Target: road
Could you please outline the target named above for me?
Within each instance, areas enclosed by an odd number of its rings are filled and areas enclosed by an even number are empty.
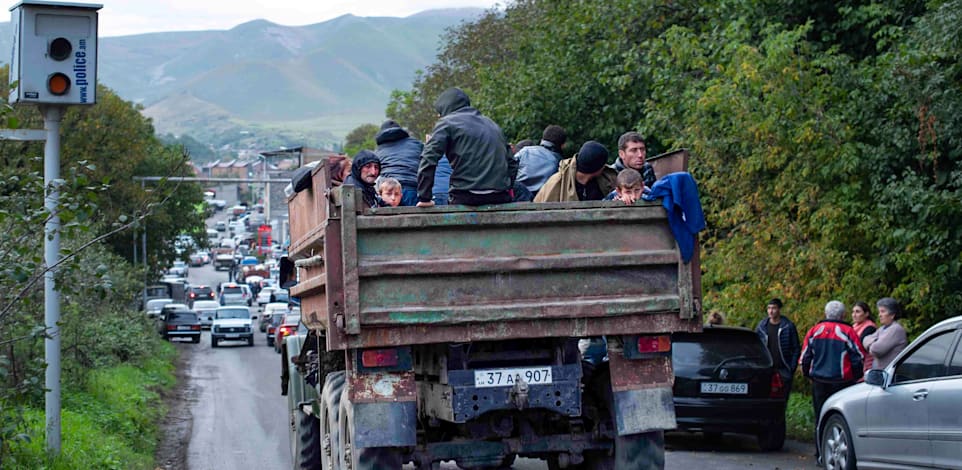
[[[221,348],[211,349],[209,333],[204,332],[200,344],[178,343],[187,373],[185,386],[189,403],[190,435],[186,458],[188,470],[224,468],[278,470],[291,468],[287,421],[286,398],[280,395],[280,357],[266,343],[263,334],[257,333],[253,349],[242,343],[224,343]],[[783,452],[766,453],[758,451],[753,437],[725,435],[720,442],[708,443],[701,436],[670,432],[667,438],[666,470],[688,470],[709,463],[713,470],[731,470],[748,468],[769,469],[810,469],[814,467],[811,446],[790,441]],[[190,268],[189,282],[215,286],[228,278],[226,272],[216,272],[209,266]],[[548,466],[540,460],[519,459],[513,468],[523,470],[545,470]],[[441,468],[457,469],[452,462]]]

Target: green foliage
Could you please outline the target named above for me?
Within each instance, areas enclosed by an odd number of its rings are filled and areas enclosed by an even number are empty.
[[[373,151],[376,147],[375,137],[380,127],[374,124],[364,124],[352,130],[347,136],[345,140],[344,149],[345,153],[352,156],[357,154],[361,150],[369,150]]]
[[[785,410],[786,428],[786,434],[788,438],[806,442],[810,442],[814,440],[815,419],[811,395],[796,392],[791,394]]]
[[[4,443],[8,448],[4,460],[4,468],[17,469],[35,469],[44,468],[56,470],[99,468],[106,469],[153,469],[153,455],[157,440],[157,421],[165,412],[157,392],[168,389],[174,384],[170,363],[176,352],[168,343],[157,346],[158,357],[138,364],[130,364],[92,370],[87,384],[67,383],[63,393],[62,432],[62,453],[57,459],[50,459],[46,453],[44,435],[44,415],[42,405],[29,405],[22,409],[23,419],[17,429],[22,438]],[[0,414],[8,413],[5,408]]]

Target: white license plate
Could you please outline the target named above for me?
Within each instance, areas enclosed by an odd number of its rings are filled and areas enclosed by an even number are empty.
[[[729,383],[707,382],[701,382],[701,393],[728,394],[739,394],[741,395],[748,394],[748,383]]]
[[[188,325],[179,325],[178,328],[178,330],[189,330],[192,328]]]
[[[238,334],[227,334],[226,333],[225,338],[230,339],[236,339],[240,337],[240,335]]]
[[[544,367],[479,370],[475,371],[475,387],[493,387],[514,386],[519,380],[523,380],[526,384],[551,384],[552,380],[551,367]]]

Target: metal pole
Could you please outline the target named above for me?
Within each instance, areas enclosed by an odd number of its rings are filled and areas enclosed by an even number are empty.
[[[263,178],[265,182],[265,193],[264,200],[265,222],[268,226],[270,224],[271,216],[270,191],[271,183],[270,183],[268,171],[268,160],[265,155],[264,160]]]
[[[146,290],[147,286],[149,269],[148,265],[147,246],[147,218],[145,217],[141,221],[142,229],[142,248],[144,271],[144,278],[143,301],[146,310],[147,294]],[[143,193],[146,194],[145,185],[145,180],[141,180]]]
[[[49,269],[60,261],[60,219],[58,213],[60,193],[60,126],[64,108],[60,106],[41,106],[40,110],[43,116],[46,135],[44,154],[45,207],[48,212],[48,219],[45,225],[44,249],[46,270],[44,276],[45,320],[47,332],[45,339],[45,355],[46,361],[45,380],[46,446],[49,453],[55,456],[60,455],[61,445],[61,341],[59,326],[60,318],[60,295],[56,285],[54,270]]]

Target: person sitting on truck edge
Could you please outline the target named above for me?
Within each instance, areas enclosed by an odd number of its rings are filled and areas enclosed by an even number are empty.
[[[643,137],[638,132],[630,131],[622,135],[618,141],[619,153],[619,157],[610,167],[619,172],[626,168],[632,168],[639,172],[642,176],[643,181],[646,187],[651,188],[657,179],[652,166],[646,162],[646,145]]]
[[[353,185],[362,190],[364,203],[367,206],[373,208],[378,207],[377,194],[374,187],[374,184],[380,174],[380,162],[377,156],[372,152],[368,150],[362,150],[356,154],[351,167],[351,175],[344,182],[345,185]]]
[[[546,181],[533,202],[556,202],[602,200],[614,188],[617,175],[615,171],[606,165],[609,153],[603,145],[595,141],[587,141],[575,156],[561,161],[557,172]]]
[[[641,174],[637,171],[631,168],[627,168],[618,173],[616,184],[617,189],[608,194],[604,200],[618,200],[623,202],[628,205],[634,204],[635,201],[640,200],[644,192],[648,190],[644,185]]]
[[[550,125],[545,128],[539,145],[532,145],[523,147],[515,154],[515,158],[518,162],[518,171],[517,182],[522,185],[536,197],[538,192],[547,180],[558,170],[559,162],[563,159],[562,150],[567,138],[566,131],[559,125]]]
[[[402,185],[397,179],[390,177],[380,179],[377,186],[380,200],[381,200],[379,204],[386,207],[396,207],[402,204]]]
[[[473,107],[468,96],[458,88],[449,88],[441,94],[435,103],[439,118],[422,153],[418,173],[418,207],[430,207],[434,205],[432,191],[436,169],[441,156],[446,156],[453,168],[450,180],[449,199],[450,204],[479,205],[509,203],[513,199],[509,191],[514,184],[517,171],[517,162],[510,152],[510,148],[500,127]]]
[[[375,152],[381,163],[381,176],[394,178],[401,183],[402,198],[399,205],[412,206],[417,203],[417,175],[420,158],[424,146],[422,142],[414,138],[394,120],[388,119],[380,127],[380,131],[376,134],[375,139],[377,146]]]

